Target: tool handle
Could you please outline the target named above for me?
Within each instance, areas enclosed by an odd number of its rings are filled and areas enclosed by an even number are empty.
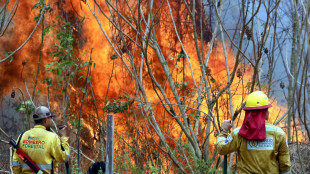
[[[70,169],[68,160],[65,164],[66,170],[67,170],[67,174],[70,174]]]
[[[224,159],[223,170],[223,174],[227,174],[227,155],[224,155]]]
[[[19,148],[15,142],[14,140],[10,140],[9,144],[10,143],[15,149],[18,149]]]

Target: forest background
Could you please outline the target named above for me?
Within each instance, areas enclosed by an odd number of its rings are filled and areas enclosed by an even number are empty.
[[[73,173],[84,173],[94,161],[105,161],[106,127],[107,114],[114,114],[115,118],[114,173],[222,173],[223,156],[218,155],[215,149],[215,144],[219,131],[221,122],[226,119],[234,119],[234,127],[241,126],[244,116],[242,109],[248,94],[257,90],[265,91],[273,106],[270,110],[269,122],[281,127],[286,133],[291,155],[292,173],[309,173],[309,135],[310,76],[309,55],[309,23],[310,1],[299,0],[236,0],[232,1],[218,0],[112,0],[52,0],[27,1],[11,0],[0,0],[0,127],[8,135],[15,139],[22,131],[27,130],[33,126],[32,116],[35,106],[45,105],[60,116],[55,121],[57,125],[68,125],[71,130],[71,150],[70,165]],[[4,135],[1,135],[0,172],[10,173],[10,148]],[[228,156],[228,172],[234,173],[238,164],[236,152]],[[64,165],[57,165],[57,173],[64,173]]]

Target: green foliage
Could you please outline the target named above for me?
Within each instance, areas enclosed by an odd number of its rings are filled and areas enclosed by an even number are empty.
[[[266,90],[268,86],[266,84],[262,84],[261,86],[261,90]]]
[[[218,174],[222,173],[218,170],[219,169],[213,168],[208,167],[212,164],[212,162],[211,160],[208,164],[205,160],[196,158],[194,159],[195,163],[194,165],[194,169],[197,173],[206,174]]]
[[[133,101],[130,101],[128,96],[126,95],[121,95],[115,99],[111,100],[107,100],[105,101],[105,105],[103,109],[104,112],[112,113],[123,113],[127,111],[133,103]]]
[[[210,79],[212,83],[215,83],[216,81],[212,76],[211,79]]]
[[[129,173],[140,174],[145,174],[146,172],[142,169],[137,166],[131,162],[130,155],[128,151],[124,150],[122,151],[124,152],[123,156],[119,157],[115,157],[115,161],[119,162],[120,163],[115,163],[114,167],[114,171],[116,172],[118,171],[120,172],[125,171],[129,171]]]
[[[191,145],[187,143],[183,143],[181,148],[184,148],[187,153],[188,157],[189,160],[194,162],[193,169],[196,172],[194,173],[205,174],[218,174],[221,172],[215,168],[211,168],[212,161],[208,161],[210,162],[208,163],[203,159],[199,159],[194,153],[191,149]]]
[[[113,54],[110,58],[113,60],[118,58],[119,57],[115,54]]]
[[[178,55],[177,61],[179,61],[184,58],[186,58],[186,55],[184,51],[183,52],[183,48],[180,53]]]
[[[43,82],[44,85],[45,83],[49,86],[53,85],[52,84],[52,82],[51,78],[46,78]]]
[[[30,116],[33,112],[35,109],[31,102],[31,101],[28,100],[26,101],[21,102],[20,106],[19,104],[18,107],[17,106],[16,111],[24,111],[26,115]]]
[[[85,14],[83,18],[80,22],[81,23],[83,23],[85,19]]]
[[[17,106],[16,111],[21,111],[25,112],[26,116],[26,119],[24,123],[25,127],[26,128],[28,124],[28,128],[30,128],[30,118],[35,109],[35,108],[32,103],[32,102],[28,100],[26,101],[21,102],[21,104]]]
[[[148,166],[150,170],[150,173],[153,174],[159,174],[160,173],[160,169],[157,169],[159,168],[152,166],[150,163],[149,166]]]
[[[249,92],[250,90],[252,83],[253,82],[247,82],[247,85],[246,83],[245,87]]]
[[[78,172],[79,170],[78,165],[76,157],[74,161],[74,162],[71,168],[71,173],[76,174],[83,174],[83,172],[82,171]]]
[[[72,31],[70,22],[66,22],[63,26],[62,24],[61,30],[56,30],[57,34],[56,37],[59,42],[58,44],[55,44],[55,50],[51,54],[54,59],[57,58],[58,60],[45,65],[46,71],[54,72],[57,76],[57,85],[61,85],[65,84],[62,82],[69,83],[70,79],[74,78],[78,72],[80,72],[82,68],[91,66],[95,67],[95,65],[94,61],[85,62],[84,64],[77,58],[74,57],[74,50],[73,45],[75,41],[72,34],[73,34],[73,29]],[[78,80],[84,79],[84,75],[79,75]],[[83,88],[78,88],[84,93],[87,91]],[[66,88],[63,88],[62,91],[63,93],[66,92]],[[89,84],[90,81],[90,77],[86,79]]]
[[[61,30],[56,30],[57,34],[56,37],[59,42],[59,44],[55,44],[55,50],[51,54],[54,58],[58,58],[58,60],[45,65],[46,71],[48,71],[56,73],[57,77],[58,80],[56,84],[59,85],[64,84],[61,82],[67,82],[75,76],[76,74],[83,66],[78,59],[74,58],[73,49],[73,44],[75,41],[72,35],[73,32],[70,26],[70,22],[66,22],[61,28]],[[52,81],[48,80],[49,81],[43,81],[50,85],[51,85]]]
[[[75,133],[77,133],[78,129],[78,122],[79,124],[78,116],[77,118],[74,114],[69,117],[69,122],[72,127],[72,131]],[[83,124],[81,119],[80,126],[82,128],[83,128]]]
[[[72,34],[73,32],[72,28],[71,30],[71,26],[70,22],[66,22],[63,26],[62,24],[61,30],[57,31],[57,33],[56,37],[59,42],[59,44],[55,44],[56,48],[56,50],[51,53],[53,57],[53,58],[58,57],[59,58],[58,62],[62,62],[68,64],[74,64],[71,62],[73,59],[73,44],[75,41]]]
[[[183,83],[185,82],[183,82],[175,81],[175,84],[176,88],[180,88],[179,87],[184,90],[187,89],[188,85],[188,82]]]
[[[46,28],[46,32],[49,32],[51,28],[56,34],[56,39],[57,41],[54,46],[54,50],[49,54],[53,57],[53,61],[49,63],[44,65],[45,66],[45,70],[54,73],[56,76],[55,80],[52,81],[51,78],[47,78],[42,82],[49,87],[53,85],[57,91],[61,93],[64,100],[64,104],[63,108],[69,108],[70,104],[69,100],[71,94],[78,96],[80,91],[87,94],[86,89],[83,87],[75,86],[72,83],[79,81],[85,79],[89,84],[91,77],[85,78],[85,73],[82,73],[82,69],[88,67],[92,66],[96,67],[94,61],[84,62],[80,61],[80,59],[75,55],[74,46],[75,40],[73,36],[73,30],[70,22],[66,22],[59,28],[61,29],[56,29],[52,27]],[[73,128],[73,132],[77,132],[78,124],[78,119],[74,115],[70,115],[72,116],[68,118],[69,124],[71,124]],[[80,126],[82,127],[82,122]],[[71,87],[73,86],[76,88]]]
[[[5,53],[4,56],[5,57],[6,57],[12,54],[12,51],[9,51]],[[12,56],[9,57],[10,61],[7,63],[9,64],[13,61],[14,57]]]
[[[34,9],[40,9],[40,13],[39,14],[34,17],[36,18],[34,18],[36,22],[38,22],[42,14],[43,7],[45,6],[45,12],[48,12],[49,13],[53,11],[52,7],[49,5],[46,6],[46,4],[44,4],[44,0],[40,0],[32,7],[32,11]]]
[[[196,92],[197,91],[193,90],[191,91],[190,92],[190,97],[194,97],[196,93]]]
[[[53,25],[45,27],[43,31],[43,34],[44,36],[49,33],[51,29],[55,29],[52,27],[55,27],[55,24],[53,24]]]
[[[131,22],[133,22],[133,17],[129,16],[127,16],[128,20]]]
[[[101,170],[101,165],[99,171],[98,169],[98,174],[104,174],[106,172],[103,172],[102,168]]]
[[[113,173],[122,173],[125,171],[127,171],[127,173],[142,174],[148,173],[149,174],[160,174],[161,172],[161,162],[159,165],[158,162],[161,159],[157,159],[152,161],[147,160],[143,161],[139,161],[139,164],[136,163],[135,159],[133,159],[133,155],[137,152],[133,149],[132,151],[130,150],[126,150],[126,148],[122,148],[121,156],[119,156],[115,157],[114,162],[115,160]],[[131,142],[134,144],[135,139]]]

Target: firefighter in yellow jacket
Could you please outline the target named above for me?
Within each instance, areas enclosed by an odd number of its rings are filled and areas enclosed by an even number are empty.
[[[257,91],[250,94],[247,99],[246,105],[243,109],[245,112],[245,118],[241,127],[234,129],[230,134],[228,133],[232,126],[231,120],[225,120],[221,126],[221,132],[217,140],[217,150],[220,155],[226,155],[232,152],[238,151],[238,169],[239,173],[244,174],[286,174],[290,174],[290,160],[288,144],[287,144],[285,132],[279,127],[269,124],[267,120],[269,115],[268,108],[272,107],[267,96],[262,91]]]
[[[60,162],[68,160],[69,156],[68,132],[66,127],[58,131],[61,138],[59,139],[58,135],[50,131],[50,128],[52,124],[52,119],[57,115],[53,115],[48,108],[44,106],[41,106],[36,108],[33,118],[35,122],[35,127],[25,132],[18,137],[18,145],[44,173],[52,173],[53,167],[53,161]],[[13,168],[14,174],[27,174],[34,173],[27,164],[24,163],[15,152],[13,158]]]

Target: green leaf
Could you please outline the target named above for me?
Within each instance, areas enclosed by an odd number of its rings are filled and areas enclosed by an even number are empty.
[[[43,82],[44,85],[46,82],[49,87],[52,83],[52,80],[50,78],[46,78]]]
[[[91,79],[91,77],[87,77],[87,83],[90,83]]]
[[[21,103],[21,104],[17,106],[16,111],[26,111],[26,114],[29,115],[33,112],[35,108],[34,107],[32,104],[33,103],[28,100]]]
[[[13,53],[12,51],[9,51],[5,53],[4,56],[5,57],[7,57]],[[7,63],[9,64],[13,61],[14,57],[12,56],[9,57],[10,61]]]
[[[66,65],[69,66],[74,64],[74,62],[73,61],[69,60],[70,61],[65,61],[59,65],[62,66]]]
[[[83,23],[85,19],[85,14],[83,18],[80,22],[81,23]]]
[[[67,22],[63,25],[66,26],[70,26],[72,24],[69,22]]]
[[[72,79],[75,75],[75,73],[73,72],[71,72],[70,76]]]
[[[44,65],[46,69],[48,69],[52,67],[56,62],[51,62],[51,63]]]
[[[34,8],[39,8],[40,6],[40,4],[38,3],[34,5],[31,10],[36,9]]]
[[[61,16],[59,15],[57,15],[56,18],[61,18]]]
[[[83,75],[82,75],[77,79],[79,80],[85,76]]]
[[[44,28],[43,33],[45,35],[50,32],[50,26],[48,26]]]
[[[70,108],[71,104],[68,100],[67,103],[67,108]]]
[[[85,88],[81,88],[82,92],[85,93],[86,93],[86,89]]]
[[[57,68],[56,72],[58,76],[60,76],[62,72],[62,69],[58,68]]]
[[[178,60],[180,60],[180,58],[185,58],[186,56],[185,51],[184,53],[183,48],[180,53],[178,55]]]
[[[216,82],[216,81],[212,76],[211,81],[212,83]]]
[[[47,5],[46,8],[46,12],[49,13],[53,11],[52,7],[49,5]]]
[[[113,54],[110,58],[113,60],[118,58],[119,57],[115,54]]]
[[[41,16],[41,14],[39,14],[34,17],[34,18],[36,22],[38,22]]]
[[[15,110],[18,111],[26,111],[26,108],[22,107],[19,107]]]

